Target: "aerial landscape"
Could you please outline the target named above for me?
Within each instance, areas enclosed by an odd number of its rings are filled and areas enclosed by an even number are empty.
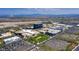
[[[0,8],[0,51],[79,51],[79,8]]]

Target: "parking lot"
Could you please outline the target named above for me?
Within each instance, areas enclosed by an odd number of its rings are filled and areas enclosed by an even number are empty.
[[[69,43],[65,41],[59,40],[53,38],[43,44],[44,46],[43,47],[47,48],[54,51],[64,51],[69,44]],[[47,50],[43,48],[38,49],[41,50],[42,51],[43,50]],[[48,49],[48,51],[49,51],[49,50]]]
[[[33,45],[31,45],[27,43],[22,40],[19,40],[21,41],[10,43],[12,44],[4,45],[3,48],[0,48],[0,51],[17,51],[26,50],[32,46]]]

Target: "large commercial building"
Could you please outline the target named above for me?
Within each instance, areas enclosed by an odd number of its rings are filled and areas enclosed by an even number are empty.
[[[2,33],[0,37],[0,43],[3,43],[4,41],[4,44],[9,44],[13,42],[15,42],[21,40],[21,38],[15,35],[14,35],[10,32],[5,32],[7,33]]]
[[[4,38],[5,37],[12,36],[12,33],[10,32],[5,32],[7,33],[2,33],[0,37]]]
[[[39,29],[43,27],[43,23],[40,21],[41,22],[36,22],[38,23],[33,24],[33,29]]]
[[[6,38],[3,40],[5,44],[9,44],[13,42],[15,42],[21,40],[21,38],[17,36],[13,36],[13,37]]]
[[[43,27],[43,24],[33,24],[33,29],[38,29]]]
[[[61,30],[49,29],[46,33],[46,34],[51,35],[55,35],[60,32],[61,32]]]
[[[20,33],[23,37],[27,37],[28,35],[28,37],[36,35],[40,32],[36,31],[35,31],[31,29],[23,29],[15,33]]]

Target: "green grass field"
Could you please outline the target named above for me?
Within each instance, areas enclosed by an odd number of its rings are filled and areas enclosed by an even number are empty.
[[[37,44],[46,40],[50,37],[49,36],[44,34],[39,34],[33,37],[28,38],[28,41],[34,44]]]

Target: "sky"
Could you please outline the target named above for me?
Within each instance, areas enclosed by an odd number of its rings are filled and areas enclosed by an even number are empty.
[[[0,8],[0,15],[23,15],[36,14],[46,14],[55,15],[68,14],[79,14],[79,8]]]

